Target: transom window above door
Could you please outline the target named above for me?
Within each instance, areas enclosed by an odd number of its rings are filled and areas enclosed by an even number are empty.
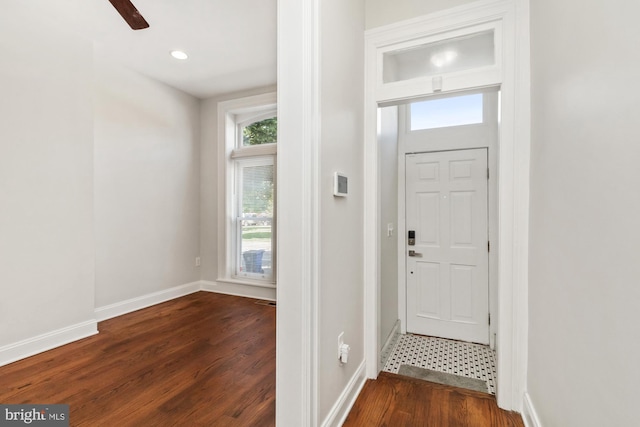
[[[409,118],[411,131],[424,130],[483,123],[483,93],[476,93],[474,94],[457,96],[414,102],[410,104],[410,113]]]
[[[374,50],[378,66],[376,72],[376,100],[380,102],[392,102],[417,96],[426,96],[439,93],[451,93],[462,90],[499,85],[502,79],[502,23],[497,20],[448,31],[437,31],[403,41],[389,44],[383,43]]]
[[[479,33],[432,42],[383,53],[383,83],[388,83],[428,76],[439,75],[495,65],[494,40],[494,30],[488,30]]]

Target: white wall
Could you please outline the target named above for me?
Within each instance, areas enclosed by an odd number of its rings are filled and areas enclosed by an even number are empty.
[[[365,0],[366,6],[366,29],[369,29],[394,23],[419,16],[451,8],[473,2],[474,0],[396,0],[392,1],[386,0]]]
[[[320,3],[320,115],[321,119],[320,140],[320,242],[319,325],[318,336],[319,402],[318,411],[319,421],[324,419],[364,359],[364,325],[363,246],[363,121],[364,1],[327,0]],[[348,175],[348,197],[340,198],[333,197],[333,174],[337,171]],[[352,347],[348,365],[340,366],[337,357],[338,335],[344,331],[344,340]]]
[[[214,281],[218,278],[218,198],[224,199],[224,194],[218,194],[218,99],[210,98],[201,101],[200,106],[200,229],[200,255],[202,256],[201,279],[205,280]]]
[[[81,40],[43,22],[18,1],[4,4],[0,20],[0,165],[0,347],[73,325],[93,321],[94,285],[93,186],[93,142],[91,94],[92,74],[92,43]]]
[[[200,222],[201,226],[200,237],[200,253],[202,258],[201,273],[201,279],[211,281],[217,280],[218,216],[218,152],[217,105],[218,101],[215,97],[201,101],[200,121],[201,125],[201,142],[200,149],[201,153],[200,164],[201,175],[200,192]]]
[[[380,109],[381,118],[379,138],[380,216],[380,301],[380,326],[378,343],[381,349],[384,345],[399,317],[398,312],[398,114],[397,105]],[[387,235],[387,225],[392,223],[394,230],[392,237]]]
[[[199,280],[200,276],[199,268],[195,267],[195,257],[199,255],[200,140],[199,100],[191,96],[127,69],[97,58],[95,62],[95,157],[96,300],[96,306],[101,307]]]
[[[637,402],[640,367],[637,360],[640,352],[640,332],[637,315],[640,304],[640,260],[637,244],[640,239],[640,167],[639,92],[640,59],[638,52],[640,3],[618,0],[585,4],[578,0],[537,0],[531,2],[532,58],[532,117],[531,208],[529,309],[530,313],[528,391],[543,426],[629,426],[638,424]]]

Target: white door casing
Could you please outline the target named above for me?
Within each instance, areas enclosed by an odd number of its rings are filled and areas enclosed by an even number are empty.
[[[471,149],[406,155],[406,229],[415,231],[415,245],[411,246],[407,243],[405,252],[407,267],[407,331],[416,333],[485,344],[489,344],[488,251],[488,216],[487,149]]]
[[[497,401],[500,408],[521,411],[526,382],[527,347],[528,212],[529,198],[530,121],[529,0],[480,0],[462,6],[367,31],[365,38],[365,199],[365,241],[363,246],[365,253],[365,315],[367,330],[365,341],[367,357],[367,376],[376,379],[378,372],[378,350],[377,335],[380,279],[379,274],[379,253],[380,229],[378,209],[379,195],[378,184],[377,107],[398,100],[382,96],[376,91],[382,70],[377,52],[392,44],[493,20],[500,20],[503,30],[500,44],[502,49],[500,128],[500,148],[496,153],[496,167],[492,172],[492,179],[497,180],[496,189],[496,245],[499,259],[493,279],[497,281],[496,315],[498,338],[496,349],[498,377]],[[411,97],[424,96],[427,92],[424,85],[415,85]],[[465,86],[469,89],[480,86],[470,82]]]

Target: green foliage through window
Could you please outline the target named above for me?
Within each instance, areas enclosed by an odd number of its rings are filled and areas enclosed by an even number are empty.
[[[242,129],[243,137],[243,146],[259,145],[277,142],[277,117],[273,117],[257,122],[245,127]]]

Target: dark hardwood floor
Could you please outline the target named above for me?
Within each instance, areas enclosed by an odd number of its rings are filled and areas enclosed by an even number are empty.
[[[193,294],[99,323],[99,334],[0,368],[0,403],[61,403],[70,405],[70,425],[75,426],[243,426],[275,426],[275,307],[255,304],[256,300],[204,292]]]
[[[115,426],[119,427],[182,426],[266,427],[275,425],[275,307],[255,304],[255,300],[205,292],[199,292],[100,323],[100,334],[14,363],[0,368],[0,404],[19,403],[70,404],[70,426]],[[368,380],[344,425],[348,427],[455,427],[460,426],[523,427],[520,415],[500,410],[492,396],[384,373],[375,381]]]
[[[452,387],[388,373],[383,371],[376,380],[368,380],[356,401],[343,427],[359,427],[364,426],[381,427],[524,427],[520,414],[499,409],[494,397],[488,394]]]

